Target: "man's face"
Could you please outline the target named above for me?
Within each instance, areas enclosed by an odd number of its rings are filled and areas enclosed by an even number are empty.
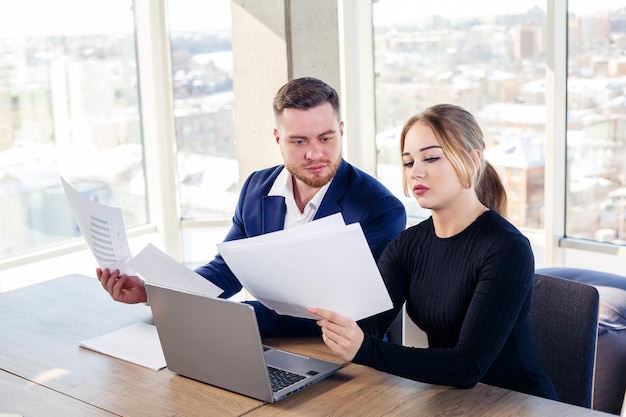
[[[278,125],[274,132],[276,140],[279,145],[286,169],[292,174],[297,181],[313,188],[320,188],[329,182],[334,176],[341,162],[342,146],[343,122],[338,122],[337,117],[330,103],[325,103],[314,108],[304,110],[288,108],[284,110],[282,115],[276,120]]]

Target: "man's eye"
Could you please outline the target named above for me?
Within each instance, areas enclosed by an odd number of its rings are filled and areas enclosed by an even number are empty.
[[[323,137],[325,138],[321,138],[320,141],[324,143],[327,142],[331,141],[333,139],[330,137]]]

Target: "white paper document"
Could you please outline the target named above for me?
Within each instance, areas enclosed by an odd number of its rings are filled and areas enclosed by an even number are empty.
[[[215,297],[217,297],[224,291],[200,275],[181,264],[151,244],[148,244],[143,250],[127,263],[131,268],[136,271],[148,282],[162,286],[193,293]]]
[[[98,264],[102,268],[108,268],[112,271],[119,268],[121,274],[134,275],[133,271],[127,266],[127,262],[132,258],[129,248],[121,209],[104,205],[86,198],[61,177],[59,177],[67,200],[72,210],[76,222]]]
[[[281,314],[314,319],[318,317],[309,312],[307,308],[322,308],[331,310],[357,321],[392,308],[392,303],[360,225],[356,223],[346,226],[339,214],[300,226],[255,237],[217,244],[220,253],[232,271],[246,289],[261,303]],[[334,216],[339,216],[340,224]]]
[[[161,346],[157,331],[155,326],[145,323],[138,323],[101,336],[79,342],[80,346],[106,355],[114,357],[152,369],[157,371],[166,367],[166,363]]]

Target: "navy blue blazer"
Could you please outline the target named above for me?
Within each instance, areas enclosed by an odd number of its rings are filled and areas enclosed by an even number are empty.
[[[406,228],[406,214],[403,204],[375,178],[343,160],[318,209],[314,219],[320,218],[340,212],[346,224],[359,222],[376,261],[388,243]],[[224,240],[228,241],[251,237],[283,229],[286,212],[286,205],[282,196],[268,196],[271,187],[284,166],[280,165],[252,173],[243,185],[232,221],[232,226]],[[319,330],[313,320],[280,316],[256,302],[250,302],[254,305],[262,336],[269,337],[319,335]],[[196,269],[198,273],[224,290],[220,297],[228,298],[240,291],[243,287],[218,253],[212,261]]]

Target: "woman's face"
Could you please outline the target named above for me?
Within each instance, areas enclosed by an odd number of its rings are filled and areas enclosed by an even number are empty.
[[[433,210],[443,209],[453,204],[457,196],[466,189],[462,186],[452,165],[446,157],[431,128],[427,125],[418,121],[408,131],[405,138],[402,154],[404,173],[408,189],[413,195],[422,208]]]

